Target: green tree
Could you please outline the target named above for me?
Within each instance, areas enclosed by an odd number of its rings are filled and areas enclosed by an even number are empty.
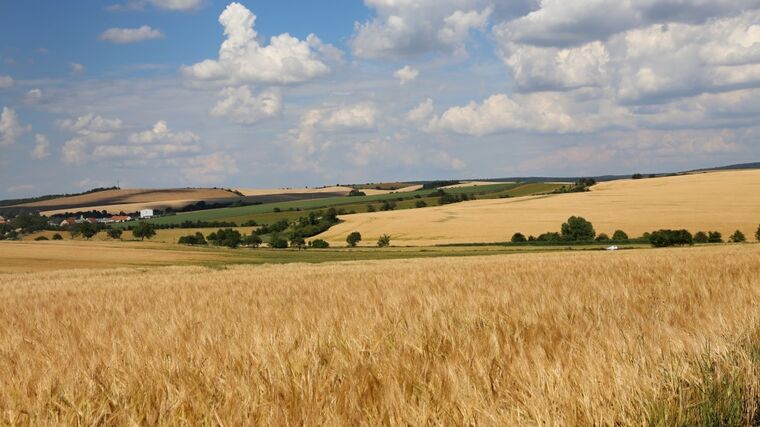
[[[52,240],[57,241],[63,240],[63,238],[60,233],[56,233],[52,236]]]
[[[194,245],[206,245],[208,244],[205,238],[202,233],[196,231],[195,235],[189,235],[180,237],[178,241],[179,244]],[[216,236],[216,233],[211,233],[215,236]]]
[[[617,230],[613,233],[612,240],[617,241],[625,241],[629,240],[629,236],[622,230]]]
[[[760,225],[759,225],[755,235],[756,239],[756,240],[760,241]]]
[[[123,235],[123,231],[122,229],[112,228],[107,231],[107,235],[112,239],[116,240],[117,239],[121,239],[122,233]]]
[[[693,239],[694,243],[701,244],[709,243],[708,242],[709,239],[708,234],[702,231],[698,231],[694,236]]]
[[[566,223],[562,224],[561,231],[563,240],[570,241],[592,241],[596,235],[596,233],[593,227],[592,223],[581,217],[571,216]]]
[[[306,244],[305,240],[302,235],[301,235],[297,233],[293,233],[290,237],[290,247],[298,248],[299,249],[303,249]]]
[[[517,232],[519,233],[515,233],[511,238],[511,242],[514,243],[525,243],[527,240],[524,234]]]
[[[659,230],[651,233],[649,240],[654,247],[663,247],[676,246],[693,245],[693,236],[686,230],[671,230]]]
[[[610,241],[610,237],[606,234],[604,233],[600,233],[596,238],[595,240],[598,242],[608,242]]]
[[[391,241],[391,237],[387,234],[383,234],[378,240],[377,245],[378,247],[382,248],[390,246]]]
[[[279,233],[276,232],[271,234],[269,244],[271,248],[280,249],[284,249],[288,247],[288,243],[287,239],[283,238]]]
[[[73,238],[80,235],[89,240],[93,237],[99,232],[98,227],[94,224],[90,223],[89,220],[78,224],[75,224],[71,231]]]
[[[309,246],[313,248],[320,249],[325,249],[330,247],[328,246],[330,246],[328,242],[322,239],[317,239],[309,242]]]
[[[708,234],[708,243],[721,243],[723,242],[722,235],[720,232],[714,231],[710,231]]]
[[[243,240],[242,244],[249,247],[256,248],[257,248],[263,243],[261,237],[257,234],[253,233],[249,236],[246,236]]]
[[[416,208],[422,208],[427,207],[427,203],[423,200],[417,200],[415,204]]]
[[[347,242],[349,247],[355,247],[362,239],[362,235],[358,232],[352,232],[347,236],[346,241]]]
[[[736,230],[734,234],[730,237],[730,241],[734,243],[741,243],[746,242],[746,237],[740,230]]]
[[[141,241],[145,239],[150,239],[154,237],[156,233],[154,226],[150,223],[145,222],[141,222],[133,228],[132,233],[134,237],[140,239]]]
[[[546,242],[557,242],[562,240],[562,237],[560,233],[554,232],[548,232],[542,234],[538,236],[537,241]]]

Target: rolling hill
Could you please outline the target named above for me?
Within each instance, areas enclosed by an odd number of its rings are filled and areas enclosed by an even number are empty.
[[[318,237],[335,244],[344,244],[346,235],[357,230],[364,236],[364,244],[373,245],[381,234],[390,234],[394,245],[422,245],[499,242],[506,241],[516,232],[534,236],[549,231],[559,231],[561,223],[572,215],[581,215],[593,222],[597,231],[611,234],[617,229],[622,229],[632,236],[662,228],[686,228],[692,231],[715,230],[722,232],[725,237],[739,228],[748,236],[753,236],[760,222],[760,170],[736,170],[636,180],[622,180],[600,183],[589,192],[538,196],[508,199],[478,200],[431,208],[360,214],[341,217],[343,221]]]

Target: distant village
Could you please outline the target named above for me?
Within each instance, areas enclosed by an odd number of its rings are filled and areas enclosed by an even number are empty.
[[[48,225],[57,226],[64,228],[83,223],[100,224],[124,223],[136,219],[149,219],[154,217],[154,209],[144,209],[139,212],[139,216],[135,215],[134,217],[129,215],[115,215],[96,218],[97,217],[86,217],[81,214],[78,218],[74,217],[66,218],[59,222],[57,221],[50,221]],[[0,222],[1,225],[4,222]]]

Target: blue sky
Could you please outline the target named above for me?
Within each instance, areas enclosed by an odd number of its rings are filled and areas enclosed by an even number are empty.
[[[580,175],[680,170],[760,159],[758,141],[760,100],[760,0],[646,0],[632,4],[610,0],[512,0],[431,0],[253,1],[171,0],[56,1],[30,0],[0,2],[0,198],[77,191],[95,186],[152,187],[201,186],[248,187],[310,186],[371,181],[545,175]]]

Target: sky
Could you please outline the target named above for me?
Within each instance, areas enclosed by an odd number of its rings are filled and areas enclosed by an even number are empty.
[[[95,187],[119,185],[124,188],[210,187],[244,188],[297,187],[371,182],[523,176],[566,176],[666,172],[760,160],[760,0],[252,0],[235,2],[211,0],[9,0],[0,2],[0,198],[77,192]]]

